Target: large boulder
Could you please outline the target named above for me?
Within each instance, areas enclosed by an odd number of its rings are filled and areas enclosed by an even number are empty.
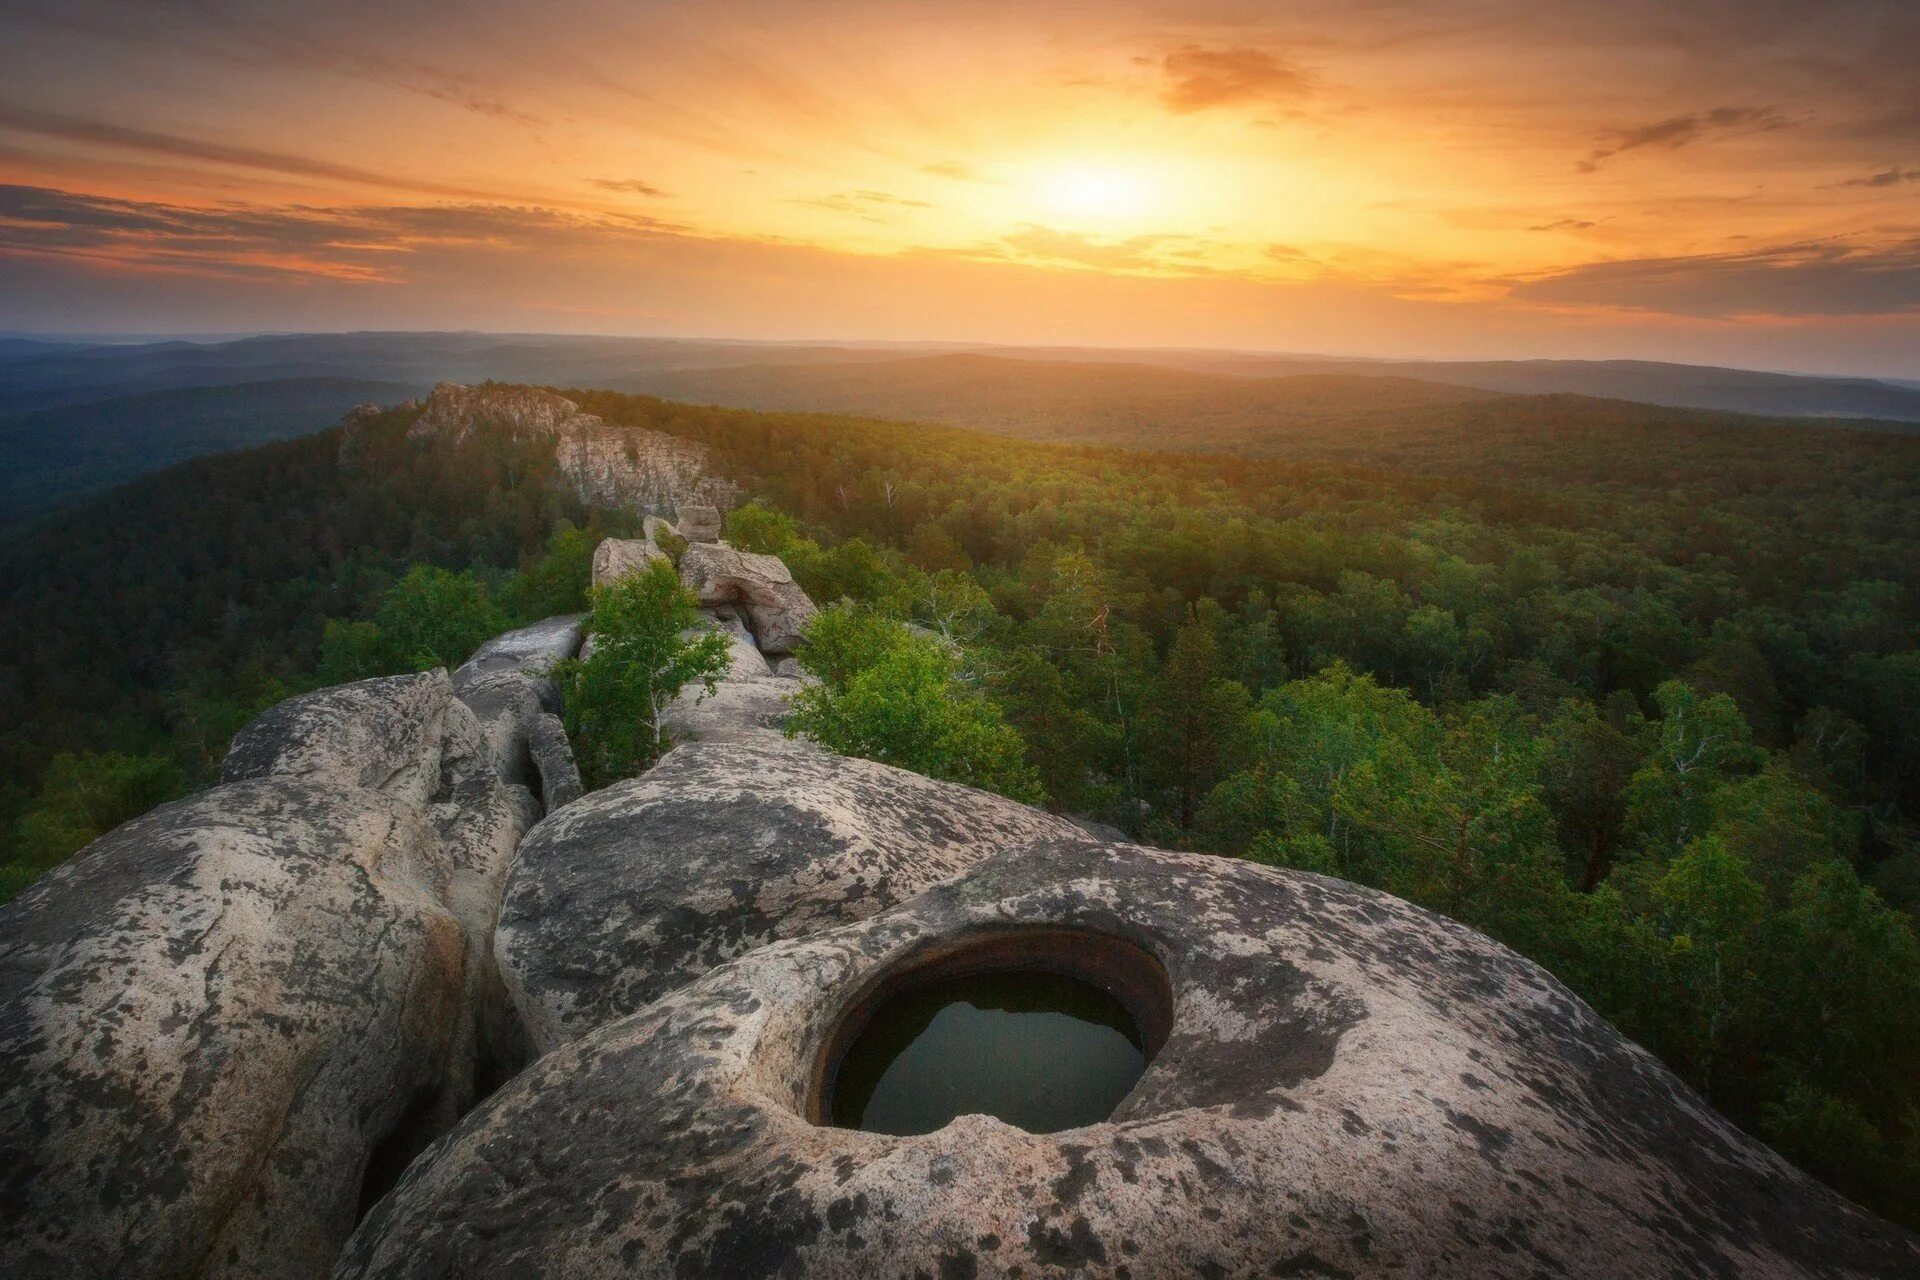
[[[700,504],[682,505],[676,512],[676,531],[690,543],[716,543],[722,539],[724,523],[721,512],[715,506]]]
[[[603,587],[633,574],[643,572],[651,562],[669,560],[667,555],[649,539],[622,539],[608,538],[601,541],[596,548],[592,561],[591,576],[592,586]]]
[[[723,543],[692,543],[682,555],[679,565],[681,577],[703,606],[737,605],[743,609],[759,650],[773,657],[792,652],[800,642],[802,630],[818,610],[777,556],[744,552]]]
[[[983,792],[867,761],[846,758],[764,731],[739,741],[697,742],[677,747],[643,776],[591,794],[540,822],[522,843],[502,901],[495,948],[508,985],[536,1044],[546,1049],[629,1013],[736,955],[774,940],[796,937],[871,915],[950,877],[1006,845],[1079,835],[1067,820]]]
[[[1311,875],[1127,846],[1051,841],[1008,851],[874,918],[749,951],[687,986],[628,987],[633,1016],[601,1025],[542,1058],[433,1148],[363,1223],[341,1260],[341,1280],[378,1277],[1017,1276],[1623,1277],[1883,1277],[1920,1274],[1920,1240],[1848,1204],[1737,1130],[1545,972],[1478,933],[1378,893]],[[1058,1134],[1030,1134],[984,1115],[966,1115],[923,1137],[890,1137],[820,1124],[838,1047],[877,997],[928,976],[983,966],[1058,970],[1104,984],[1134,1011],[1155,1057],[1109,1120]],[[583,805],[549,837],[549,850],[612,850],[614,815]],[[578,952],[568,977],[591,988],[605,966],[634,968],[627,952]],[[624,875],[647,886],[670,842],[625,846]],[[681,954],[669,889],[649,927],[653,944]],[[737,860],[702,868],[716,899],[733,895]],[[945,811],[941,841],[996,837]],[[734,949],[731,932],[711,921],[701,959]],[[603,858],[577,872],[590,881],[615,869]]]
[[[0,1237],[0,1274],[11,1276],[323,1276],[359,1215],[417,1150],[525,1059],[528,1048],[492,962],[491,926],[508,860],[539,811],[527,789],[503,782],[478,719],[443,671],[351,684],[289,700],[238,735],[220,785],[113,830],[0,911],[0,1200],[8,1229]]]
[[[441,768],[449,716],[457,715],[450,678],[443,672],[373,679],[329,688],[282,701],[237,733],[220,768],[223,783],[270,777],[298,777],[319,785],[376,790],[403,804],[422,807],[441,786]]]
[[[557,662],[579,653],[583,642],[583,615],[564,615],[507,633],[483,644],[451,678],[456,695],[475,713],[498,776],[507,783],[528,788],[547,811],[561,806],[582,793],[581,777],[559,716],[562,695],[551,674]]]

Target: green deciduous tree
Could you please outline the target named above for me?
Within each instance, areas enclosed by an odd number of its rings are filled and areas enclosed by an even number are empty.
[[[385,593],[373,618],[359,621],[329,620],[323,637],[319,675],[323,684],[405,672],[458,667],[480,644],[506,628],[507,615],[493,603],[485,585],[471,572],[454,573],[431,565],[416,565]]]
[[[1691,841],[1709,829],[1713,794],[1730,778],[1753,768],[1764,758],[1754,745],[1751,733],[1734,700],[1723,692],[1704,696],[1678,680],[1663,682],[1654,695],[1661,716],[1651,750],[1628,784],[1627,833],[1647,855],[1662,859],[1677,856]]]
[[[1025,744],[994,702],[964,678],[960,648],[937,636],[916,631],[893,619],[848,604],[825,609],[811,624],[800,654],[802,668],[818,680],[795,696],[788,732],[808,736],[834,750],[1037,802],[1043,797],[1038,777],[1025,758]]]
[[[585,781],[591,789],[636,774],[654,762],[670,743],[663,717],[685,686],[697,682],[710,694],[730,661],[728,637],[702,626],[697,601],[667,561],[655,560],[644,569],[591,592],[592,610],[585,629],[591,650],[585,659],[569,659],[557,665],[555,675],[564,692],[566,725]]]

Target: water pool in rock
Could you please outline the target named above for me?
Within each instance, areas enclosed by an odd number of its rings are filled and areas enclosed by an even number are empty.
[[[989,1114],[1028,1132],[1049,1133],[1105,1121],[1143,1073],[1148,1059],[1141,1032],[1121,1002],[1101,988],[1075,978],[1047,972],[1013,971],[963,975],[915,986],[883,1001],[842,1057],[833,1084],[831,1115],[834,1125],[893,1135],[928,1134],[962,1114]]]

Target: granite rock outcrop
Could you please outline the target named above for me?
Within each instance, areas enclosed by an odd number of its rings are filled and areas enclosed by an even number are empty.
[[[537,1044],[547,1049],[619,1018],[745,951],[873,915],[957,874],[1002,848],[1081,834],[1068,820],[997,796],[868,761],[847,758],[765,731],[744,740],[690,743],[676,748],[648,773],[589,796],[542,821],[523,842],[502,901],[496,949],[515,1002]]]
[[[0,1272],[12,1276],[324,1275],[366,1201],[423,1145],[525,1059],[526,1038],[508,1010],[491,955],[493,911],[511,852],[540,812],[532,792],[501,777],[496,750],[444,671],[350,684],[293,699],[266,713],[236,739],[219,785],[116,828],[0,911],[0,1195],[9,1228],[0,1239]]]
[[[1045,839],[1003,851],[871,919],[752,949],[677,990],[635,985],[631,1016],[590,1027],[545,1056],[421,1160],[355,1235],[337,1274],[344,1280],[444,1277],[905,1276],[1402,1276],[1479,1278],[1668,1276],[1881,1277],[1920,1271],[1920,1240],[1851,1206],[1737,1130],[1541,969],[1476,932],[1385,895],[1331,879],[1198,855]],[[964,1116],[928,1135],[896,1138],[822,1123],[839,1030],[885,984],[973,962],[971,956],[1109,980],[1160,1043],[1145,1073],[1108,1121],[1056,1134],[1027,1133],[987,1116]],[[628,791],[592,812],[591,827],[610,832],[622,810],[643,826],[658,798]],[[716,918],[691,953],[705,958],[732,949],[731,922]],[[689,955],[687,944],[656,929],[631,934]]]

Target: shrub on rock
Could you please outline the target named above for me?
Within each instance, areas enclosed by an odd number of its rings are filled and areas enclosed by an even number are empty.
[[[587,786],[596,788],[650,766],[669,745],[665,713],[685,686],[698,681],[710,694],[729,665],[729,643],[725,634],[695,629],[700,620],[696,598],[681,583],[671,564],[663,558],[592,592],[593,609],[586,626],[591,652],[583,659],[569,659],[557,665],[555,674],[565,692],[566,722]]]

